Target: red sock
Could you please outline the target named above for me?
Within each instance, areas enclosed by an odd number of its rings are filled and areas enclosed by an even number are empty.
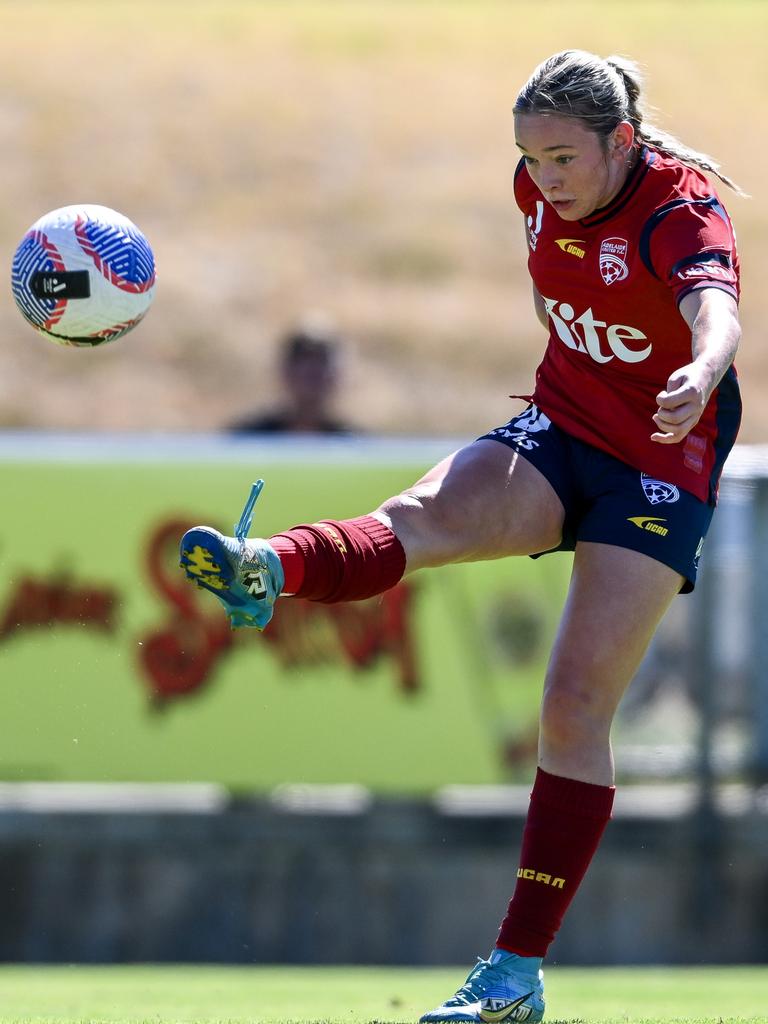
[[[326,603],[359,600],[379,594],[393,587],[402,577],[405,570],[405,553],[394,532],[371,515],[343,521],[323,521],[310,525],[302,525],[268,539],[279,555],[285,574],[284,593]]]
[[[304,568],[305,560],[303,552],[296,541],[290,539],[289,533],[278,535],[269,538],[269,542],[279,556],[285,577],[283,592],[286,596],[293,596],[301,587],[304,577]]]
[[[615,787],[596,785],[553,775],[538,768],[525,827],[516,887],[500,929],[497,946],[523,956],[543,957],[560,926],[564,915],[594,855],[611,814]]]

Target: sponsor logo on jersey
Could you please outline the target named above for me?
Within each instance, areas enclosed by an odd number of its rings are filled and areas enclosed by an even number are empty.
[[[568,254],[576,256],[580,259],[584,258],[586,254],[586,249],[582,247],[586,244],[584,240],[578,239],[563,238],[555,240],[555,244],[559,246],[562,251]]]
[[[535,993],[531,991],[512,1000],[507,996],[492,996],[484,997],[480,1002],[480,1019],[487,1024],[497,1024],[497,1022],[524,1022],[532,1014],[532,1007],[521,1005]]]
[[[674,485],[651,477],[645,473],[641,473],[641,482],[644,493],[648,501],[653,505],[661,503],[674,503],[678,501],[680,497],[679,489]]]
[[[628,517],[628,521],[645,531],[664,537],[668,536],[669,528],[660,524],[666,523],[668,520],[659,517],[639,516]]]
[[[600,273],[607,286],[628,278],[629,270],[627,262],[628,244],[627,239],[612,237],[602,241],[600,249],[599,260]]]
[[[648,338],[642,331],[629,325],[617,324],[610,325],[596,318],[591,307],[577,317],[573,306],[560,300],[543,297],[547,314],[559,339],[570,349],[587,354],[598,363],[607,363],[615,357],[626,363],[643,362],[652,352],[651,342],[640,348],[629,348],[628,342],[648,342]]]
[[[535,215],[529,215],[527,219],[528,234],[528,238],[530,249],[535,252],[538,242],[538,237],[542,227],[544,207],[544,202],[540,200],[536,202],[536,210]]]
[[[705,278],[709,279],[713,278],[717,278],[730,283],[735,283],[736,276],[732,268],[713,262],[703,261],[705,262],[689,265],[678,271],[676,275],[679,279],[684,281]]]
[[[704,464],[707,446],[707,442],[705,438],[694,434],[689,434],[686,439],[683,447],[684,465],[688,468],[697,473],[702,473],[705,467]]]

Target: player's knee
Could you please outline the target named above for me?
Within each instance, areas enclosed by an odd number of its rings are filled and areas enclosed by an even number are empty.
[[[415,561],[422,565],[439,564],[463,553],[471,542],[470,531],[471,520],[466,513],[466,502],[452,502],[439,488],[421,485],[416,485],[384,503],[378,512],[387,517],[409,556],[409,565]]]
[[[600,698],[598,690],[587,682],[575,681],[567,684],[549,685],[545,690],[542,705],[540,730],[542,738],[548,746],[561,750],[580,749],[603,738],[610,729],[612,714]]]

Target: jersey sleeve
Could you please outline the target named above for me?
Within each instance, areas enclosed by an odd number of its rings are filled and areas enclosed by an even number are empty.
[[[700,200],[678,200],[660,209],[650,218],[645,230],[643,258],[653,273],[670,287],[677,304],[691,291],[714,287],[725,291],[739,301],[739,265],[733,229],[727,213],[716,197]]]

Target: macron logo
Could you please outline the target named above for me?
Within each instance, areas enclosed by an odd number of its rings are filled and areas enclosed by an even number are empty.
[[[560,238],[555,240],[555,244],[565,253],[576,256],[580,259],[584,258],[586,254],[586,249],[582,247],[587,243],[580,239]]]
[[[641,331],[631,326],[619,324],[608,325],[606,321],[596,320],[591,307],[577,317],[574,309],[570,304],[543,297],[547,314],[559,339],[570,349],[589,355],[596,363],[606,363],[615,358],[627,363],[636,363],[645,360],[651,353],[653,346],[649,343],[643,348],[630,348],[627,342],[648,342],[647,336]]]

